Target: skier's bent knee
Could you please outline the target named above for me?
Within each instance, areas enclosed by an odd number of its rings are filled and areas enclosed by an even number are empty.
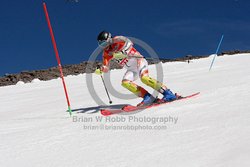
[[[148,85],[150,78],[149,76],[143,76],[140,78],[143,83],[147,85]]]
[[[132,81],[126,80],[122,80],[121,85],[126,88],[128,87],[129,83],[130,82]]]

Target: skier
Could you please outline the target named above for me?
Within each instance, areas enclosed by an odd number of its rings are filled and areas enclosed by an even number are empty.
[[[110,32],[102,31],[97,38],[99,46],[103,49],[103,65],[99,68],[96,69],[95,73],[101,76],[103,72],[105,73],[109,71],[109,63],[112,58],[122,67],[128,68],[123,77],[122,86],[124,87],[139,97],[141,97],[144,99],[136,106],[146,106],[151,104],[156,101],[156,98],[154,97],[147,91],[142,87],[138,85],[133,82],[139,77],[142,82],[147,85],[161,93],[163,96],[163,98],[159,100],[162,102],[167,102],[172,101],[177,99],[176,95],[171,92],[164,84],[150,77],[148,69],[148,63],[146,59],[134,48],[131,40],[123,36],[118,36],[112,37]]]

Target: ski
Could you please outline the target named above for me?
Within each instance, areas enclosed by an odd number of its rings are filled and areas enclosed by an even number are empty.
[[[151,105],[147,106],[143,106],[139,107],[131,105],[127,105],[123,107],[120,109],[101,109],[100,111],[102,115],[107,116],[120,113],[125,112],[131,112],[145,109],[154,107],[159,106],[164,104],[168,104],[176,101],[187,99],[194,97],[200,94],[200,92],[199,92],[186,96],[182,97],[176,100],[170,102],[158,103],[154,103]]]
[[[130,105],[125,106],[121,109],[125,112],[130,112],[134,111],[139,110],[150,108],[158,106],[165,104],[167,104],[177,101],[187,99],[198,95],[199,94],[201,93],[199,92],[183,97],[180,98],[170,102],[157,103],[153,103],[152,105],[147,106],[143,106],[139,107]]]
[[[101,109],[100,112],[103,116],[107,116],[120,113],[124,112],[123,109],[123,108],[119,109]]]

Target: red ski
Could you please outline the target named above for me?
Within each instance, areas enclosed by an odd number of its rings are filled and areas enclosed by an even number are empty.
[[[114,114],[116,114],[124,112],[123,109],[101,109],[100,111],[103,116],[108,116]]]
[[[146,106],[136,107],[138,106],[127,105],[120,109],[101,109],[101,111],[100,111],[102,115],[107,116],[120,113],[125,112],[131,112],[145,109],[155,107],[160,105],[167,104],[177,101],[186,99],[194,97],[200,94],[200,92],[198,92],[184,97],[182,97],[176,100],[170,102],[158,103],[153,103],[152,105]]]

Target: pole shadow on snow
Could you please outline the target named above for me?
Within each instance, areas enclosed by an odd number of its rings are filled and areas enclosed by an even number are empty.
[[[115,105],[103,105],[91,107],[82,108],[76,109],[72,109],[72,112],[81,113],[93,114],[98,112],[102,109],[120,109],[126,105],[129,105],[127,104],[117,104]]]

